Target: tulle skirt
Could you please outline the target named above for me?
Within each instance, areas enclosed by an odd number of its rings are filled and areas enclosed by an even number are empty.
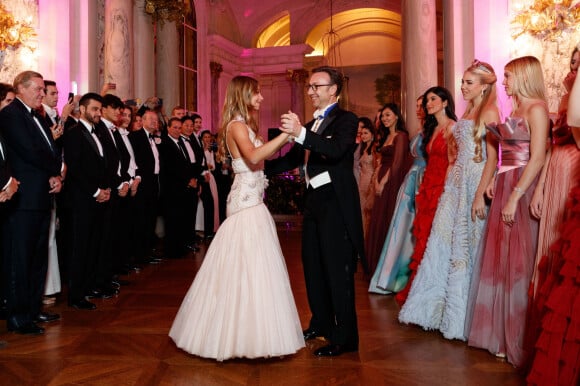
[[[241,358],[276,357],[294,353],[305,346],[300,322],[294,300],[285,263],[278,239],[274,222],[264,203],[240,211],[228,217],[220,227],[206,254],[204,261],[183,301],[169,333],[179,348],[195,355],[220,361],[236,357]]]

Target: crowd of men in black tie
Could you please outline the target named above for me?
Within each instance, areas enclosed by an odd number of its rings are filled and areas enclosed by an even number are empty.
[[[120,98],[111,94],[86,93],[78,101],[78,111],[73,115],[74,102],[69,100],[60,117],[50,109],[57,106],[58,92],[54,82],[46,81],[38,72],[26,71],[14,78],[14,100],[0,111],[0,304],[9,330],[24,334],[40,334],[45,331],[38,323],[59,320],[59,315],[43,311],[42,303],[47,272],[50,214],[55,205],[58,216],[58,253],[65,279],[68,305],[77,309],[91,310],[97,307],[91,299],[112,297],[118,294],[124,282],[119,276],[148,263],[158,263],[165,258],[179,258],[198,249],[195,226],[198,198],[207,184],[207,171],[204,167],[204,151],[194,131],[195,116],[171,117],[161,132],[158,112],[146,108],[141,110],[143,129],[130,132],[119,127],[122,110],[127,107]],[[164,238],[161,245],[155,233],[159,215],[164,219]],[[43,108],[43,100],[50,103],[52,90],[57,93],[52,106]],[[211,237],[213,224],[206,224],[206,236]],[[208,202],[208,213],[214,204]]]

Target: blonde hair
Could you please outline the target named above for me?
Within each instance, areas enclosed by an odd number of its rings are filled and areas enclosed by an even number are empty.
[[[482,92],[482,100],[478,106],[474,105],[473,99],[469,101],[465,115],[473,113],[474,119],[474,123],[473,136],[475,144],[475,155],[473,159],[476,163],[482,162],[483,158],[483,138],[486,131],[485,124],[482,119],[482,112],[486,110],[489,106],[493,106],[497,104],[497,96],[496,87],[497,77],[492,66],[488,63],[482,62],[476,59],[465,71],[477,76],[482,85],[489,85]]]
[[[544,79],[541,64],[537,58],[533,56],[525,56],[511,60],[505,66],[505,70],[511,72],[513,75],[514,82],[512,88],[513,93],[516,97],[511,101],[515,110],[518,101],[521,97],[531,99],[540,99],[546,101]]]
[[[226,143],[226,131],[228,124],[236,118],[241,117],[250,128],[258,135],[258,129],[257,122],[252,114],[253,110],[251,106],[251,99],[255,94],[259,93],[259,85],[257,80],[251,77],[245,76],[236,76],[229,83],[227,89],[223,107],[221,124],[218,135],[218,152],[217,156],[220,161],[225,160],[229,154]]]

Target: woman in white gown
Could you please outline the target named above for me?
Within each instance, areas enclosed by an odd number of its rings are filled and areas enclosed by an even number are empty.
[[[288,141],[288,134],[281,134],[265,145],[257,135],[257,124],[252,114],[256,114],[263,99],[257,80],[244,76],[237,76],[228,84],[220,132],[220,156],[230,152],[235,177],[227,203],[227,218],[218,230],[206,254],[204,261],[183,301],[171,328],[169,335],[180,348],[192,354],[221,361],[231,358],[241,358],[276,357],[295,353],[305,345],[303,335],[274,221],[263,202],[263,195],[266,182],[263,171],[263,161],[274,153]]]

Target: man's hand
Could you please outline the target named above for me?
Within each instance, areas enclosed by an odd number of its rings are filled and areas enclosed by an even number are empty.
[[[121,188],[118,189],[118,195],[121,197],[126,197],[127,194],[129,190],[129,183],[127,182],[123,182]]]
[[[135,178],[132,182],[130,188],[130,194],[133,198],[135,196],[138,190],[139,185],[141,181],[141,179],[139,178]]]
[[[49,183],[51,190],[50,188],[49,193],[58,193],[61,191],[62,185],[62,181],[60,176],[54,176],[49,179]]]
[[[14,178],[13,177],[8,185],[7,185],[5,189],[0,192],[0,202],[4,202],[11,199],[14,194],[18,191],[19,181]]]
[[[190,180],[188,184],[189,187],[193,188],[197,188],[198,184],[197,186],[197,179],[193,178],[191,179]]]
[[[280,130],[295,137],[299,137],[302,127],[302,125],[297,115],[290,111],[288,113],[281,116],[281,125]]]
[[[96,201],[99,203],[103,203],[109,200],[110,198],[110,189],[101,189],[99,193],[96,198]]]

